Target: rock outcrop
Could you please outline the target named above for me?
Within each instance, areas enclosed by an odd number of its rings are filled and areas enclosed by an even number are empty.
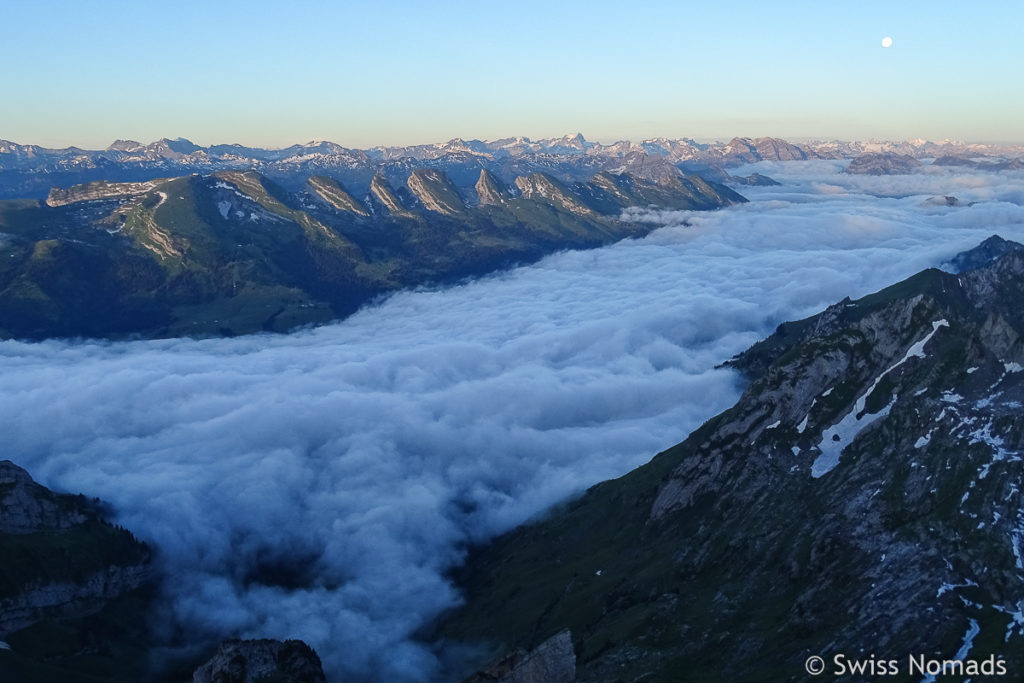
[[[57,494],[34,482],[25,470],[6,460],[0,462],[0,554],[3,564],[0,574],[0,638],[46,619],[76,618],[99,611],[112,599],[143,586],[153,579],[150,549],[126,531],[112,526],[103,520],[96,502],[81,496]]]
[[[372,196],[376,198],[391,215],[402,216],[409,215],[409,213],[398,197],[390,184],[384,176],[377,174],[372,178],[370,189]]]
[[[409,177],[407,183],[408,187],[423,205],[425,209],[446,215],[455,215],[462,211],[466,208],[455,186],[447,175],[435,169],[416,169]]]
[[[308,181],[309,184],[323,200],[338,210],[350,212],[363,216],[369,216],[367,209],[361,204],[338,182],[325,176],[311,176]]]
[[[44,487],[34,482],[29,473],[9,460],[2,460],[0,464],[0,534],[27,534],[45,531],[57,531],[67,529],[85,522],[87,517],[80,507],[67,504],[66,499],[57,496]]]
[[[571,213],[583,216],[592,216],[596,213],[587,206],[563,184],[554,178],[544,173],[535,173],[528,176],[516,177],[515,184],[524,199],[540,199],[551,203]]]
[[[221,644],[216,654],[207,662],[195,670],[192,683],[268,683],[272,682],[303,683],[327,683],[317,653],[305,643],[298,640],[285,641],[261,639],[257,640],[229,640]]]
[[[570,631],[566,629],[546,640],[532,650],[517,649],[467,679],[466,683],[573,683],[576,679],[575,665],[576,659]]]
[[[113,599],[153,581],[154,573],[147,559],[143,563],[124,565],[112,564],[83,578],[70,581],[44,580],[24,585],[15,595],[0,599],[0,638],[48,619],[74,619],[99,612]]]
[[[478,196],[480,205],[499,205],[505,202],[509,196],[507,188],[491,173],[485,169],[482,169],[478,180],[474,186]]]

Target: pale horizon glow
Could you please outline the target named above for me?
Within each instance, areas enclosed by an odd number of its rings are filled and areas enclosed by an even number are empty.
[[[424,4],[389,0],[369,5],[298,0],[292,3],[182,0],[172,8],[147,3],[40,0],[32,3],[6,3],[0,13],[7,30],[0,48],[8,97],[0,117],[0,139],[55,148],[103,149],[119,138],[148,142],[181,136],[202,145],[227,144],[280,148],[310,140],[327,140],[353,148],[523,136],[542,140],[581,130],[587,138],[604,142],[660,137],[726,141],[736,136],[857,140],[917,138],[979,142],[1024,142],[1024,91],[1011,87],[1024,54],[1016,29],[1024,23],[1024,6],[1015,2],[986,2],[965,13],[952,2],[861,3],[855,6],[797,2],[773,4],[742,2],[726,6],[650,3],[544,3],[534,0],[508,5]],[[880,29],[900,39],[899,49],[878,50]]]

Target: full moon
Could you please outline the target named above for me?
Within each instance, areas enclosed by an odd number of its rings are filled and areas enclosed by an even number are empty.
[[[887,36],[882,39],[881,44],[883,48],[888,48],[892,46],[893,44],[893,40],[892,38]]]

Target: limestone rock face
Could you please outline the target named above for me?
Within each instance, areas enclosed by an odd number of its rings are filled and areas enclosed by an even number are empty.
[[[370,189],[373,196],[393,215],[408,215],[408,211],[401,202],[391,186],[383,176],[378,174],[373,177]]]
[[[485,169],[481,169],[480,176],[474,187],[478,195],[480,204],[485,205],[498,205],[504,203],[508,197],[508,193],[499,180],[492,174]]]
[[[408,178],[407,185],[427,210],[447,215],[454,215],[464,210],[465,206],[450,178],[444,173],[435,169],[416,169]]]
[[[229,640],[222,643],[217,652],[210,660],[194,671],[192,683],[251,683],[275,681],[294,683],[327,683],[317,653],[305,643],[298,640],[285,641],[261,639],[257,640]]]
[[[362,216],[368,216],[369,212],[338,182],[326,176],[311,176],[307,182],[323,200],[338,210],[355,213]]]
[[[493,681],[497,683],[571,683],[576,680],[576,659],[569,629],[565,629],[543,642],[536,648],[528,652],[521,649],[514,651],[468,679],[467,683],[485,683]]]
[[[71,507],[58,505],[58,499],[52,496],[48,490],[34,482],[28,472],[7,459],[0,462],[0,533],[11,534],[27,534],[45,530],[58,530],[70,528],[85,521],[86,517],[81,510]]]
[[[102,519],[97,502],[81,496],[55,493],[33,481],[27,471],[5,459],[0,462],[0,560],[4,568],[0,575],[0,638],[47,619],[75,618],[99,612],[110,600],[153,580],[149,548],[126,531],[112,526]]]
[[[49,618],[61,619],[81,617],[98,612],[111,600],[129,591],[134,590],[153,580],[153,569],[147,562],[126,566],[112,565],[91,574],[83,580],[39,582],[25,588],[17,594],[0,600],[0,636],[5,636]]]
[[[525,199],[544,199],[572,213],[585,216],[593,215],[595,212],[574,196],[572,192],[561,183],[549,175],[542,173],[535,173],[525,177],[521,176],[516,178],[515,184]]]

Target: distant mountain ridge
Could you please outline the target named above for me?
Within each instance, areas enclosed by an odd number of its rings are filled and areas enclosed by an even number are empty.
[[[580,134],[537,140],[519,137],[489,141],[453,139],[443,143],[351,149],[331,142],[313,141],[280,149],[265,149],[234,144],[219,144],[203,147],[184,139],[163,139],[147,144],[119,139],[103,150],[86,150],[76,147],[54,149],[0,140],[0,198],[43,198],[51,186],[65,186],[98,180],[143,181],[156,176],[172,176],[195,172],[209,173],[221,170],[255,170],[292,190],[298,189],[309,175],[317,173],[333,176],[357,192],[363,192],[378,173],[394,184],[403,183],[411,172],[426,165],[445,171],[458,187],[474,182],[481,167],[509,185],[518,176],[543,171],[565,182],[585,180],[598,171],[624,172],[656,180],[674,172],[699,173],[718,182],[729,180],[728,168],[761,160],[850,159],[866,154],[897,154],[918,158],[970,159],[990,156],[997,167],[1024,155],[1024,147],[915,140],[899,142],[874,141],[858,142],[826,141],[793,143],[777,138],[734,138],[726,142],[700,143],[688,138],[673,139],[661,138],[605,144],[588,141]]]
[[[0,201],[0,338],[231,335],[262,331],[282,331],[343,317],[378,295],[411,286],[449,281],[536,259],[557,249],[593,247],[651,231],[654,225],[622,219],[624,208],[708,210],[747,200],[729,188],[680,171],[656,181],[601,171],[586,182],[565,182],[546,173],[531,173],[507,185],[479,167],[472,185],[459,186],[441,169],[419,166],[400,184],[377,172],[364,189],[355,192],[334,177],[318,173],[306,176],[303,185],[293,192],[254,170],[229,170],[137,181],[94,181],[65,188],[51,188],[45,202],[29,199]]]

